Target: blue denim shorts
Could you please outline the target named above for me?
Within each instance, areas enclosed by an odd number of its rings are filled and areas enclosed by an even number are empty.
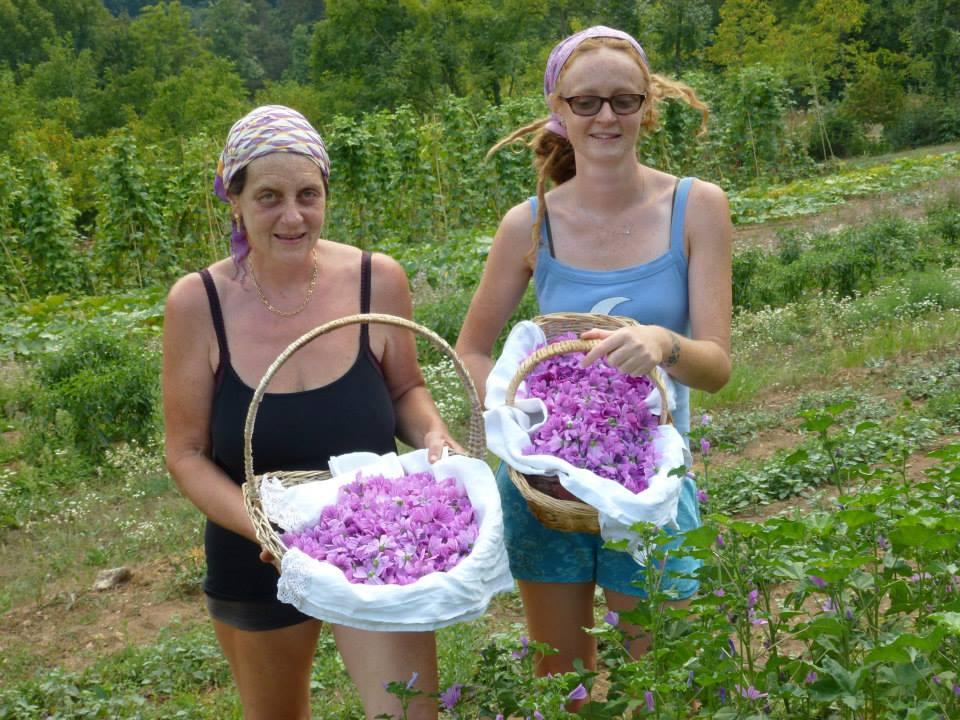
[[[602,588],[637,597],[646,597],[644,570],[627,552],[603,548],[603,539],[597,534],[564,532],[545,527],[530,511],[525,500],[510,479],[505,464],[501,463],[496,474],[504,516],[505,538],[511,571],[515,579],[536,582],[570,583],[595,581]],[[698,590],[699,583],[696,579],[684,576],[691,574],[703,564],[698,558],[672,554],[667,555],[666,570],[661,586],[663,590],[672,589],[678,599],[688,598]],[[677,535],[701,526],[695,480],[685,475],[679,502]],[[665,545],[665,549],[674,549],[682,545],[682,536]]]

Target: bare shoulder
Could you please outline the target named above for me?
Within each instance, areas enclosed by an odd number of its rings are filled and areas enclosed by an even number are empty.
[[[718,186],[710,182],[697,179],[691,187],[687,208],[686,225],[691,245],[706,241],[717,242],[729,245],[732,241],[732,225],[728,200],[725,192]]]
[[[525,201],[511,208],[503,217],[497,230],[497,238],[506,244],[511,244],[517,242],[528,244],[531,230],[534,220],[533,210],[530,200]]]
[[[409,285],[406,272],[401,264],[393,258],[383,253],[373,252],[371,258],[372,292],[371,302],[373,312],[385,312],[407,316],[411,315],[411,305]]]
[[[690,193],[689,213],[707,214],[716,217],[717,214],[721,214],[729,218],[729,203],[725,192],[717,185],[708,181],[696,179],[691,186]]]
[[[198,316],[204,317],[208,303],[203,281],[199,273],[190,273],[177,280],[168,292],[166,303],[165,315],[168,321],[172,319],[185,319]]]

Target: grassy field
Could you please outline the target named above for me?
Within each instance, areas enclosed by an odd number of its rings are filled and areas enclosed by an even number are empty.
[[[734,331],[735,375],[717,395],[694,394],[695,414],[709,413],[709,423],[695,423],[691,445],[709,440],[709,451],[696,454],[696,472],[710,496],[708,532],[695,547],[709,559],[698,623],[671,637],[680,620],[646,613],[664,634],[663,654],[636,665],[616,655],[616,637],[601,631],[605,673],[538,685],[509,656],[523,632],[519,601],[513,593],[497,598],[484,618],[440,632],[441,685],[464,684],[470,691],[455,717],[476,717],[491,706],[494,690],[513,695],[517,713],[569,691],[576,682],[594,683],[596,717],[620,717],[627,711],[610,697],[633,698],[641,717],[763,717],[768,702],[775,718],[957,718],[959,603],[950,580],[960,575],[958,544],[911,541],[928,531],[956,541],[953,496],[936,495],[960,477],[947,450],[941,459],[928,455],[960,440],[960,271],[951,264],[884,276],[870,289],[845,298],[813,293],[788,303],[737,314]],[[104,438],[104,447],[79,447],[80,408],[93,401],[76,387],[48,391],[61,368],[51,361],[76,318],[59,325],[7,324],[26,350],[0,366],[0,403],[5,411],[0,442],[0,718],[239,718],[239,704],[202,607],[202,518],[176,491],[163,469],[155,413],[140,437]],[[313,673],[314,716],[352,720],[363,716],[328,632],[323,634]],[[141,302],[120,302],[106,314],[119,327],[139,327],[132,337],[148,372],[155,372],[159,293]],[[438,371],[433,387],[449,418],[463,414],[456,383]],[[844,227],[863,227],[898,205],[888,196],[879,196]],[[120,566],[130,569],[130,580],[110,590],[93,590],[98,572]],[[925,207],[960,202],[949,184],[926,186]],[[915,498],[913,526],[893,495],[876,496],[887,488]],[[735,609],[720,609],[719,590],[731,595],[739,588]],[[138,379],[119,374],[108,379],[113,386]],[[862,531],[879,523],[886,529],[867,538]],[[777,248],[776,226],[762,246]],[[729,637],[736,638],[736,653],[723,655]],[[846,625],[835,608],[844,606],[851,612]],[[713,540],[718,533],[727,538],[723,553]],[[872,668],[873,678],[856,674],[860,666]],[[878,535],[893,549],[877,551]],[[69,313],[89,312],[73,303]]]

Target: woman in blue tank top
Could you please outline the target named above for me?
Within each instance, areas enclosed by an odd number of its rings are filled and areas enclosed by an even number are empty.
[[[716,392],[730,376],[731,266],[731,223],[725,194],[713,184],[689,178],[679,179],[637,161],[637,138],[657,125],[657,102],[669,96],[700,110],[705,123],[707,110],[689,87],[651,73],[643,49],[631,35],[605,27],[594,27],[567,38],[553,49],[546,68],[544,90],[551,115],[520,129],[497,144],[491,152],[530,134],[538,180],[536,196],[510,209],[501,222],[456,347],[482,391],[493,364],[492,348],[532,278],[541,312],[588,312],[630,316],[642,324],[614,331],[592,329],[581,336],[602,341],[586,356],[589,363],[602,357],[625,373],[646,374],[659,364],[680,387],[675,422],[682,435],[689,432],[689,386]],[[499,477],[511,569],[518,581],[530,635],[560,651],[538,663],[540,674],[572,671],[575,658],[594,668],[596,651],[593,638],[580,628],[592,626],[594,588],[602,587],[610,610],[632,610],[643,591],[634,584],[643,572],[626,553],[602,549],[599,536],[550,530],[539,523],[501,467]],[[699,525],[695,485],[686,479],[677,522],[683,532]],[[673,588],[679,598],[689,597],[698,587],[695,579],[673,578]],[[691,558],[670,558],[667,571],[687,573],[698,565]],[[629,649],[635,654],[646,650],[642,629],[624,626],[627,636],[636,636]],[[545,193],[547,179],[554,187]]]

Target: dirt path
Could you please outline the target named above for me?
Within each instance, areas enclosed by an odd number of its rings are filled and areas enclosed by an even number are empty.
[[[734,251],[748,247],[775,248],[780,233],[793,228],[815,233],[839,231],[845,227],[869,222],[885,215],[891,215],[908,219],[918,219],[926,216],[926,207],[933,202],[960,193],[960,177],[945,177],[912,187],[908,190],[897,190],[875,195],[852,198],[842,204],[813,215],[806,215],[768,223],[740,225],[734,228]]]

